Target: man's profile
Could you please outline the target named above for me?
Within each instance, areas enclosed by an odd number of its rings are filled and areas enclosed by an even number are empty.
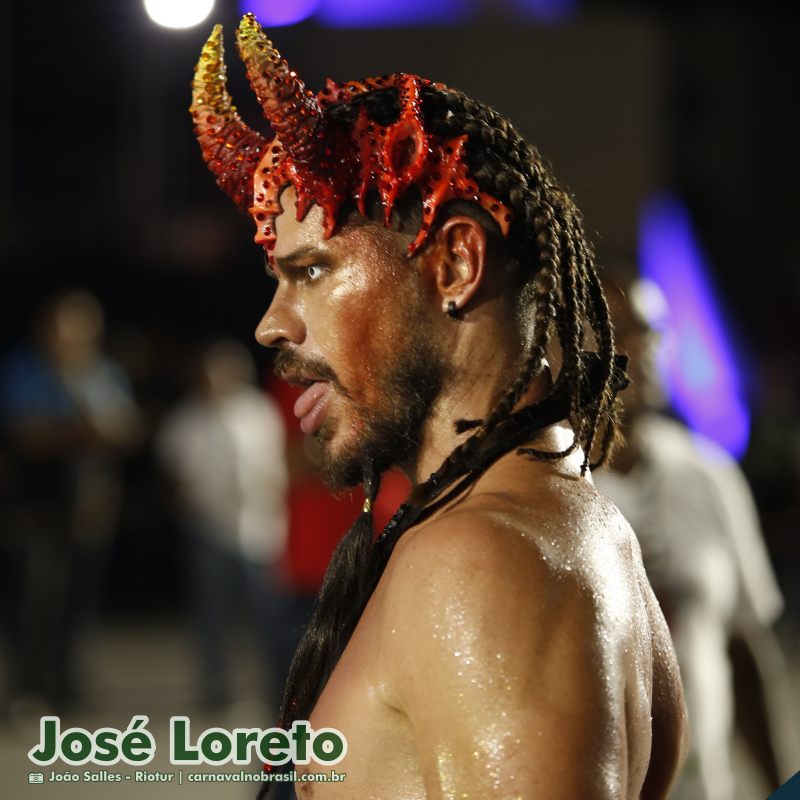
[[[274,135],[269,140],[243,124],[227,95],[219,27],[204,48],[195,77],[192,110],[203,155],[222,188],[252,217],[278,287],[255,335],[261,344],[278,349],[276,372],[306,389],[294,408],[332,486],[364,485],[365,509],[333,555],[315,611],[293,660],[279,724],[287,729],[296,718],[343,731],[348,743],[341,783],[296,784],[301,796],[354,798],[665,798],[680,763],[684,731],[682,692],[669,634],[644,573],[636,540],[624,517],[592,487],[589,455],[604,459],[614,438],[614,396],[621,383],[607,308],[577,210],[529,144],[497,113],[457,91],[405,74],[327,86],[315,97],[288,67],[250,14],[237,32],[239,51]],[[414,490],[374,542],[370,509],[383,471],[397,464],[408,474]]]

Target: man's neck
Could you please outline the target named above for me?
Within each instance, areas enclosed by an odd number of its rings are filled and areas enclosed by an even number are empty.
[[[516,378],[516,372],[503,367],[499,372],[498,379],[492,380],[489,375],[483,377],[472,375],[467,379],[451,384],[451,388],[440,396],[423,428],[420,447],[415,460],[402,466],[414,486],[425,481],[442,463],[453,450],[473,433],[474,429],[461,433],[455,431],[455,422],[459,420],[483,420],[490,413]],[[547,392],[552,384],[549,368],[547,366],[531,384],[515,406],[515,410],[538,402]]]

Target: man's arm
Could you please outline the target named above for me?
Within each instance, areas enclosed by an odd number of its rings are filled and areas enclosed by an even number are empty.
[[[510,798],[601,798],[616,792],[615,783],[626,779],[602,769],[621,760],[603,748],[619,737],[608,735],[613,722],[610,711],[618,702],[612,696],[617,689],[606,668],[595,616],[595,602],[576,571],[558,572],[523,535],[486,515],[457,512],[431,525],[398,546],[389,591],[389,659],[394,698],[412,722],[428,800],[453,797]]]

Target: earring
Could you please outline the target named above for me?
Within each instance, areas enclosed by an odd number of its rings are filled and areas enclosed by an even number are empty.
[[[446,312],[450,318],[455,319],[457,315],[457,308],[455,300],[450,300],[447,305]]]

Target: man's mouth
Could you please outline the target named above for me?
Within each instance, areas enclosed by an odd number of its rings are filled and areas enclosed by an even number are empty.
[[[294,406],[294,414],[300,421],[300,427],[303,432],[308,435],[314,434],[321,426],[327,412],[331,386],[330,382],[325,380],[312,381],[297,400]],[[306,385],[308,381],[302,381],[300,385]]]

